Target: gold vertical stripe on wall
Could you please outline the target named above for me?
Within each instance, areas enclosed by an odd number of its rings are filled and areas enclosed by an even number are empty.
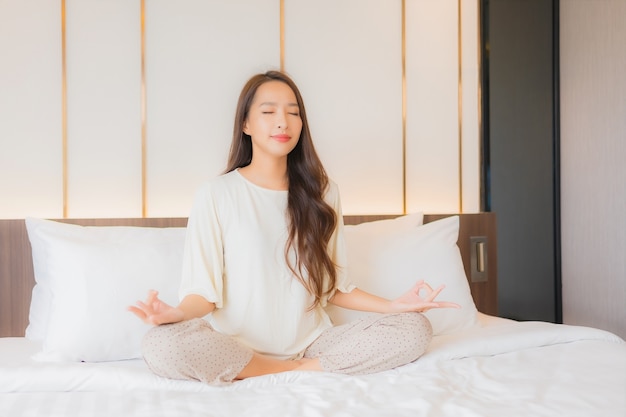
[[[147,205],[146,201],[147,187],[147,127],[146,123],[147,113],[146,88],[145,65],[145,10],[145,0],[141,0],[140,8],[141,6],[141,49],[141,185],[142,217],[147,217]]]
[[[462,54],[462,9],[461,0],[458,0],[457,4],[458,14],[458,35],[457,33],[458,41],[458,130],[459,134],[458,141],[458,162],[459,184],[459,213],[463,213],[463,170],[462,166],[463,154],[463,148],[462,144],[463,140],[463,99]]]
[[[479,211],[485,211],[485,199],[483,195],[484,191],[483,186],[485,180],[482,175],[484,162],[483,153],[483,137],[484,133],[483,120],[483,101],[482,96],[483,92],[482,77],[483,70],[482,63],[482,45],[483,41],[482,36],[482,26],[481,22],[482,16],[482,9],[481,0],[476,0],[477,14],[477,49],[477,108],[478,130],[479,152],[480,150],[479,165],[481,172],[479,179],[481,185],[479,187],[480,198]]]
[[[406,74],[406,0],[401,0],[401,58],[402,106],[402,194],[403,214],[407,213],[407,189],[406,185],[407,181],[406,165],[407,157],[406,153],[407,131],[406,114],[407,116],[407,97]]]
[[[280,0],[279,7],[279,21],[280,29],[279,27],[280,33],[280,71],[285,71],[285,19],[284,0]]]
[[[61,30],[62,64],[62,206],[62,214],[63,218],[68,218],[68,158],[67,139],[68,135],[67,128],[67,104],[66,51],[66,4],[65,0],[61,0]]]

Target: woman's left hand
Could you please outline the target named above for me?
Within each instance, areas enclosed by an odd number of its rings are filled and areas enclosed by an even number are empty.
[[[407,312],[411,311],[418,312],[425,312],[434,308],[460,308],[460,305],[451,302],[441,301],[435,301],[436,298],[446,286],[442,285],[435,290],[434,291],[430,285],[422,280],[421,280],[416,283],[414,287],[401,296],[391,301],[391,310],[398,312]]]

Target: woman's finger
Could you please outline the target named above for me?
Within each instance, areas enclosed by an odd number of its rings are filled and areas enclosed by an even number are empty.
[[[157,298],[158,296],[158,291],[152,290],[151,289],[148,293],[148,296],[146,300],[146,304],[148,305],[152,305]]]
[[[430,292],[426,298],[426,301],[433,301],[441,292],[445,287],[445,285],[441,285],[441,286],[434,290],[430,289]]]
[[[461,306],[459,304],[451,302],[437,302],[438,306],[438,308],[461,308]]]
[[[128,309],[130,311],[133,313],[142,320],[145,321],[147,320],[147,315],[144,310],[134,306],[129,306]]]
[[[151,304],[147,304],[141,301],[137,301],[136,304],[139,308],[145,312],[146,311],[151,309],[152,308]]]
[[[425,299],[429,297],[428,296],[432,291],[432,289],[429,284],[422,280],[419,280],[413,288],[413,291],[417,296],[422,297]],[[429,301],[431,300],[427,300],[425,301]]]

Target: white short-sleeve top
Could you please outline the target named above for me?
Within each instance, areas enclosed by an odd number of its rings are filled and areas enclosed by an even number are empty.
[[[246,179],[235,170],[210,180],[198,190],[188,222],[182,277],[179,295],[181,299],[190,294],[198,294],[217,305],[208,318],[213,328],[221,333],[232,336],[257,352],[280,358],[296,358],[326,329],[333,325],[323,308],[326,298],[314,310],[308,310],[314,299],[292,274],[285,258],[285,246],[288,235],[287,210],[288,192],[261,188]],[[355,286],[350,283],[346,274],[346,253],[343,235],[343,222],[338,187],[331,181],[324,199],[336,210],[338,219],[337,226],[328,245],[329,256],[337,266],[337,283],[334,290],[350,292]]]

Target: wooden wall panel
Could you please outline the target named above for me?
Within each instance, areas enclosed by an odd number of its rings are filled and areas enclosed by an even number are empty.
[[[0,337],[11,336],[23,336],[28,322],[28,314],[34,281],[31,249],[24,220],[0,220]],[[460,225],[458,245],[469,277],[469,236],[488,236],[488,268],[490,272],[489,281],[480,283],[469,283],[478,310],[488,314],[497,314],[497,272],[495,236],[496,232],[496,218],[494,213],[481,213],[479,214],[465,214],[460,217]],[[150,227],[186,227],[187,218],[134,218],[108,219],[66,219],[60,221],[87,226],[127,226]],[[363,216],[344,216],[345,224],[357,224],[363,222],[395,217],[396,216],[376,216],[367,215]],[[439,219],[447,215],[426,215],[424,219],[425,223]]]
[[[33,267],[30,246],[24,220],[8,220],[0,219],[0,337],[11,336],[23,336],[27,323],[32,289],[35,283],[33,276]]]

